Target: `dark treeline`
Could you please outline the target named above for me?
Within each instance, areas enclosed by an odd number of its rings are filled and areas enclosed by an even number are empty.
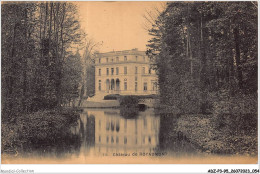
[[[174,106],[176,112],[197,113],[204,113],[212,109],[214,103],[221,103],[222,100],[229,102],[234,99],[233,104],[241,102],[253,104],[256,108],[257,96],[257,2],[168,2],[164,10],[158,16],[149,32],[154,37],[149,41],[147,53],[153,61],[159,76],[159,82],[161,102],[167,106]],[[223,102],[228,107],[233,107],[234,105]]]
[[[34,112],[41,110],[59,108],[73,98],[78,95],[78,86],[81,79],[81,66],[79,53],[75,54],[75,50],[81,43],[82,38],[85,35],[80,28],[80,24],[78,20],[76,6],[70,3],[64,2],[39,2],[25,3],[10,2],[2,4],[1,13],[2,21],[1,35],[2,33],[2,77],[2,117],[3,121],[7,121],[22,115]]]

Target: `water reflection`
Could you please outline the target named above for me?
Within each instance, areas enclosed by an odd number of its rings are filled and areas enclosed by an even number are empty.
[[[158,150],[162,151],[166,151],[168,154],[168,156],[179,157],[190,156],[188,157],[195,156],[199,154],[200,154],[200,148],[195,145],[194,143],[190,142],[184,134],[180,130],[180,126],[178,122],[180,121],[180,115],[178,115],[170,113],[162,113],[161,112],[160,117],[159,146]]]
[[[187,163],[182,159],[191,159],[190,163],[194,163],[193,159],[198,158],[208,159],[210,154],[202,149],[196,142],[194,137],[189,138],[188,130],[190,131],[197,130],[197,124],[193,124],[194,118],[185,117],[168,113],[161,113],[156,112],[152,109],[148,109],[143,112],[139,112],[135,117],[123,115],[121,109],[87,109],[81,114],[77,124],[71,128],[71,134],[63,138],[61,142],[56,142],[56,144],[40,144],[40,147],[36,147],[20,153],[19,155],[23,161],[26,159],[35,159],[37,163],[39,159],[46,160],[42,163],[128,163],[132,156],[133,163],[158,163],[169,160],[170,163]],[[118,158],[118,156],[131,156],[128,158]],[[200,132],[200,135],[205,135],[204,132]],[[209,163],[207,160],[201,163]],[[224,157],[220,154],[220,159]],[[251,161],[256,159],[252,157]]]
[[[85,155],[104,156],[112,156],[132,153],[135,152],[139,153],[154,152],[156,151],[156,148],[159,143],[159,139],[160,117],[156,116],[152,110],[147,110],[144,112],[139,112],[138,117],[133,119],[127,119],[120,116],[120,110],[110,109],[106,110],[88,110],[81,114],[78,126],[73,128],[72,129],[73,133],[77,134],[81,137],[82,141],[80,152]]]

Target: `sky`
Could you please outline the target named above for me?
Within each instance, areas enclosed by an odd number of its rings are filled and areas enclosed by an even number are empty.
[[[147,42],[150,37],[148,34],[147,30],[144,30],[145,20],[143,16],[146,10],[152,9],[156,6],[160,6],[161,2],[152,1],[140,2],[133,2],[135,1],[127,2],[90,2],[75,2],[78,6],[81,25],[83,30],[87,33],[89,38],[93,39],[97,43],[102,43],[102,46],[99,47],[99,51],[102,52],[126,50],[136,48],[140,50],[145,51]]]

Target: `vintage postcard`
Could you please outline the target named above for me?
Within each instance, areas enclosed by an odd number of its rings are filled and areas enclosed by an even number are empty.
[[[258,117],[257,113],[258,101],[257,86],[258,60],[258,3],[254,1],[189,1],[132,1],[127,2],[61,1],[25,1],[21,2],[3,1],[1,5],[1,152],[1,164],[258,164]],[[254,173],[260,172],[255,169]]]

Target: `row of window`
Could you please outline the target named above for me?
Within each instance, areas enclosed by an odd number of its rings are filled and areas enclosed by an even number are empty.
[[[114,131],[119,132],[120,128],[120,120],[112,121],[108,121],[107,119],[106,126],[106,131],[110,131],[111,129],[112,133]],[[147,120],[145,117],[143,120],[144,129],[147,129]],[[127,129],[127,120],[124,120],[124,123],[125,133]],[[101,120],[99,120],[99,130],[101,130]],[[134,126],[137,128],[137,125]],[[137,124],[137,122],[134,123]]]
[[[156,91],[157,89],[157,83],[156,82],[152,82],[152,91]],[[144,82],[143,85],[143,91],[147,91],[148,90],[147,86],[147,82]],[[101,80],[99,80],[98,84],[98,88],[100,92],[102,90],[101,85]],[[125,78],[124,83],[124,89],[126,92],[127,88],[127,81]],[[139,82],[135,81],[135,91],[138,91],[138,83]],[[108,89],[111,90],[112,90],[109,85]],[[119,90],[118,88],[117,90]]]
[[[119,62],[119,57],[117,57],[114,59],[115,58],[110,58],[110,60],[107,56],[106,61],[106,63],[112,62],[116,61],[114,62]],[[125,62],[128,61],[128,57],[126,56],[124,56],[124,60]],[[135,61],[138,61],[139,59],[139,57],[137,56],[135,56]],[[143,56],[143,60],[142,58],[143,62],[145,62],[146,58],[145,60],[145,56]],[[98,61],[98,63],[101,63],[101,58],[99,58]]]
[[[111,72],[111,76],[112,75],[114,75],[114,70],[116,70],[115,74],[116,73],[117,76],[119,73],[119,67],[116,67],[116,69],[112,68],[111,67],[111,71],[110,71],[109,72],[109,68],[106,68],[106,75],[110,75],[108,74]],[[145,73],[146,68],[144,67],[142,67],[142,74],[146,74]],[[127,74],[127,67],[124,67],[124,74]],[[135,74],[138,74],[138,67],[135,67]],[[98,71],[98,75],[101,76],[101,67]],[[148,73],[151,74],[151,68],[149,68]]]
[[[113,131],[119,132],[120,130],[120,120],[118,119],[116,120],[107,120],[105,124],[106,130],[106,131],[110,132],[109,131],[115,132]],[[143,120],[143,128],[146,129],[147,129],[147,125],[148,123],[146,118],[145,117],[141,120]],[[153,121],[151,123],[151,130],[155,130],[156,128],[156,123],[157,122]],[[127,132],[127,121],[125,118],[124,123],[124,132]],[[100,131],[102,127],[101,123],[102,124],[101,120],[99,120],[99,124],[98,125],[99,131]],[[137,122],[135,122],[135,132],[137,135]]]
[[[112,145],[115,141],[117,145],[119,143],[119,139],[117,136],[115,140],[113,136],[112,135],[110,141]],[[152,137],[148,136],[148,141],[150,145],[151,143],[151,138]],[[127,137],[124,137],[124,144],[127,144]],[[106,137],[106,142],[109,143],[109,136]],[[143,137],[143,143],[145,143],[145,139],[146,139],[144,135]],[[99,136],[99,142],[101,142],[101,136]],[[137,145],[138,142],[137,137],[135,142]]]

